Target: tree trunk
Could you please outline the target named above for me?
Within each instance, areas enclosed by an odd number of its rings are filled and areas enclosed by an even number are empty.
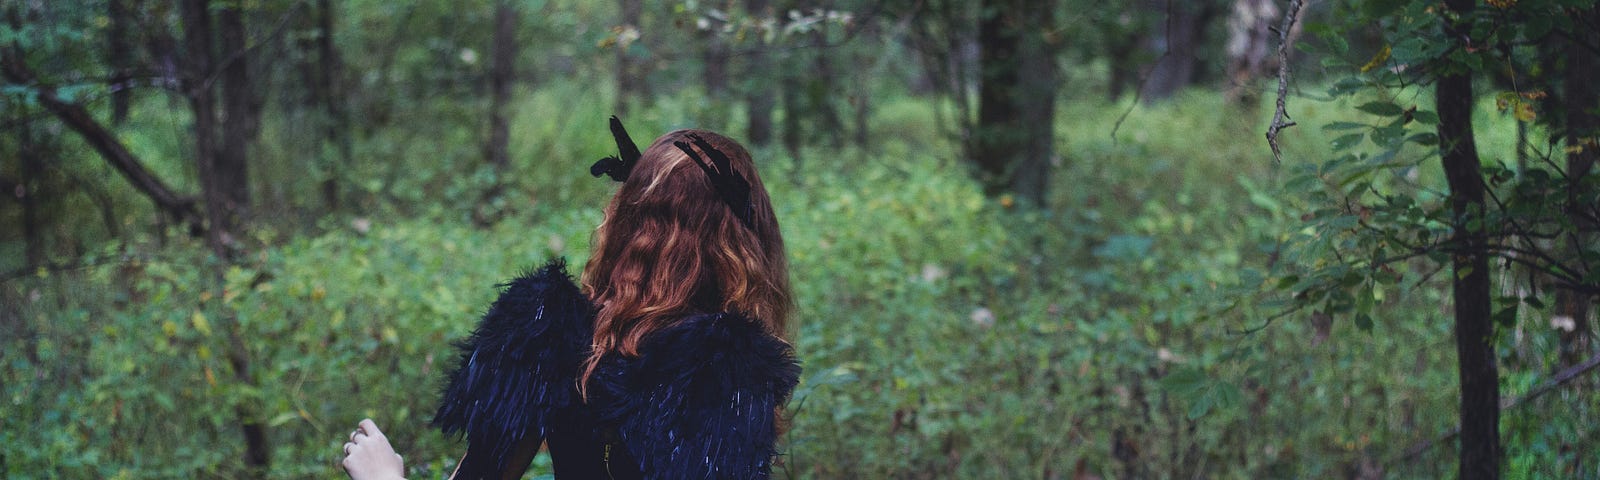
[[[774,100],[770,82],[753,80],[759,78],[770,78],[771,74],[766,46],[764,42],[754,48],[744,57],[745,73],[745,100],[748,125],[746,141],[754,148],[769,145],[772,139]],[[772,16],[769,0],[745,0],[745,6],[749,15],[759,18],[768,18]]]
[[[506,108],[510,101],[511,87],[515,80],[515,61],[518,46],[515,36],[515,29],[518,18],[515,5],[507,0],[496,1],[494,18],[495,22],[492,50],[492,62],[490,80],[490,133],[488,142],[485,148],[487,162],[502,173],[509,163],[508,143],[509,139],[509,129]]]
[[[128,25],[133,19],[124,0],[107,0],[107,13],[110,24],[107,34],[109,63],[112,71],[108,82],[111,93],[112,113],[112,125],[121,125],[126,119],[130,105],[130,95],[132,68],[132,43],[129,38]],[[134,8],[140,7],[135,3]]]
[[[1269,64],[1275,59],[1273,43],[1277,36],[1272,33],[1273,23],[1280,18],[1280,11],[1272,0],[1234,0],[1227,23],[1229,35],[1226,48],[1228,58],[1226,96],[1230,102],[1250,106],[1257,104],[1260,98],[1254,84],[1257,76],[1268,71]]]
[[[498,0],[495,6],[495,25],[491,48],[492,56],[490,77],[489,136],[483,148],[485,160],[494,173],[492,182],[482,193],[472,215],[475,225],[486,227],[497,223],[504,215],[500,198],[504,190],[504,177],[509,167],[509,122],[507,110],[511,100],[511,89],[516,79],[515,63],[518,47],[515,32],[518,16],[515,4],[509,0]]]
[[[1103,38],[1107,46],[1107,54],[1106,59],[1108,63],[1107,92],[1108,100],[1113,101],[1120,99],[1130,86],[1137,88],[1138,70],[1136,54],[1139,50],[1139,35],[1133,31],[1131,26],[1125,23],[1116,28],[1106,28],[1107,32]]]
[[[702,82],[708,98],[717,103],[728,90],[728,82],[727,67],[729,55],[727,45],[719,31],[721,27],[716,21],[712,21],[706,30],[702,30],[698,32],[703,44],[702,57]]]
[[[800,167],[802,150],[802,128],[800,124],[802,106],[800,89],[804,88],[801,80],[792,74],[782,74],[780,82],[782,109],[783,115],[780,135],[781,141],[795,163],[796,170]]]
[[[1045,205],[1054,141],[1054,107],[1057,85],[1054,58],[1055,47],[1043,35],[1053,30],[1053,17],[1039,12],[1054,12],[1054,1],[986,0],[979,26],[980,61],[979,114],[968,149],[968,156],[976,162],[987,193],[995,195],[1008,190],[1040,207]]]
[[[1435,92],[1442,165],[1449,187],[1454,223],[1453,287],[1456,344],[1460,386],[1460,425],[1459,478],[1466,480],[1499,479],[1502,451],[1498,434],[1499,409],[1498,370],[1494,345],[1494,325],[1491,319],[1492,297],[1486,241],[1481,220],[1485,205],[1485,189],[1473,135],[1472,117],[1473,95],[1471,72],[1455,72],[1440,76]],[[1474,0],[1446,0],[1446,6],[1463,17],[1470,16]],[[1445,25],[1450,38],[1466,39],[1466,26],[1452,22]]]
[[[1145,102],[1150,103],[1170,98],[1182,88],[1195,82],[1198,52],[1205,35],[1207,26],[1216,16],[1217,9],[1211,0],[1189,2],[1169,2],[1166,22],[1163,29],[1153,35],[1154,50],[1162,53],[1151,68],[1141,94]]]
[[[224,2],[224,7],[216,9],[221,63],[215,66],[220,69],[220,94],[222,98],[221,136],[213,146],[216,155],[213,173],[223,194],[223,214],[228,217],[225,224],[229,226],[225,233],[238,233],[234,230],[245,223],[251,203],[250,198],[248,148],[256,139],[261,108],[261,100],[254,88],[251,70],[251,58],[247,43],[247,32],[238,2]]]
[[[1600,136],[1600,121],[1596,115],[1600,108],[1600,98],[1593,80],[1600,74],[1595,53],[1585,46],[1600,45],[1600,34],[1581,25],[1593,25],[1595,20],[1600,20],[1600,6],[1591,6],[1588,10],[1577,15],[1582,21],[1573,22],[1578,26],[1564,47],[1566,58],[1563,100],[1566,144],[1570,147],[1567,151],[1568,199],[1569,209],[1594,208],[1586,204],[1579,195],[1583,188],[1580,182],[1589,175],[1600,155],[1600,145],[1595,139]],[[1589,319],[1591,298],[1578,292],[1562,291],[1557,294],[1557,314],[1571,318],[1573,329],[1560,333],[1561,366],[1575,365],[1588,357],[1591,341]],[[1564,249],[1571,255],[1580,255],[1585,245],[1593,245],[1597,226],[1585,220],[1585,216],[1574,210],[1571,216],[1574,233],[1567,238],[1568,244]]]
[[[208,0],[184,0],[180,6],[184,32],[184,50],[187,58],[183,89],[188,98],[193,115],[197,165],[205,202],[208,223],[207,241],[214,254],[226,264],[235,256],[233,235],[239,219],[235,209],[247,204],[247,192],[228,191],[229,188],[238,188],[245,178],[243,150],[224,146],[219,148],[216,103],[211,84],[213,73],[220,73],[224,92],[247,98],[225,100],[226,106],[246,111],[225,111],[220,131],[226,141],[237,139],[246,144],[253,133],[252,118],[226,119],[233,115],[245,117],[249,107],[233,102],[248,102],[248,72],[230,71],[236,67],[242,69],[246,66],[243,39],[243,25],[232,8],[218,9],[222,30],[237,29],[237,35],[224,31],[221,35],[223,58],[222,72],[217,72],[214,62],[212,12]],[[257,409],[246,401],[235,405],[235,413],[245,445],[244,462],[254,478],[264,478],[270,468],[271,446],[267,438],[266,426],[260,420]],[[228,353],[236,379],[246,386],[256,386],[249,368],[250,363],[242,342],[235,337],[235,344]],[[213,274],[215,285],[220,285],[221,270]]]
[[[617,70],[617,95],[614,109],[618,115],[626,115],[630,99],[638,98],[643,99],[649,96],[648,87],[644,79],[644,68],[638,60],[629,55],[628,48],[631,41],[619,41],[616,46]],[[624,31],[631,30],[637,32],[642,31],[642,0],[620,0],[620,14],[621,26]]]
[[[330,0],[319,0],[319,16],[318,57],[321,61],[318,81],[322,95],[320,102],[324,108],[325,140],[335,145],[337,155],[327,163],[332,165],[329,177],[323,181],[323,195],[330,210],[337,210],[342,206],[338,181],[341,169],[353,159],[352,143],[349,137],[349,119],[343,96],[344,90],[339,80],[342,76],[343,67],[342,58],[334,45],[335,11]]]
[[[39,206],[40,186],[44,183],[42,179],[44,149],[35,139],[34,124],[24,124],[17,128],[18,151],[22,165],[21,177],[15,186],[16,192],[4,192],[7,194],[16,193],[21,201],[26,267],[44,265],[47,261],[44,249],[41,220],[38,210]]]

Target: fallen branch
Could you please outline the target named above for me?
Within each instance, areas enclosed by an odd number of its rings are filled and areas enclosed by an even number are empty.
[[[1502,400],[1500,407],[1502,411],[1507,410],[1526,403],[1546,394],[1590,371],[1600,367],[1600,352],[1585,361],[1562,370],[1524,395],[1512,399]],[[1406,450],[1400,457],[1390,460],[1387,464],[1407,463],[1439,443],[1449,442],[1460,434],[1462,428],[1458,425],[1438,437],[1416,444]]]
[[[1281,163],[1281,152],[1278,142],[1278,136],[1282,130],[1297,124],[1290,120],[1286,112],[1286,104],[1289,70],[1289,52],[1292,42],[1291,32],[1304,5],[1303,0],[1291,0],[1281,27],[1275,29],[1280,38],[1280,44],[1278,50],[1278,84],[1275,115],[1266,132],[1266,137],[1274,156],[1275,162]]]

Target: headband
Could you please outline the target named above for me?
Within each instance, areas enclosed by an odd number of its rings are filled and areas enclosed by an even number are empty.
[[[691,134],[688,139],[708,158],[702,158],[689,142],[673,141],[674,146],[689,156],[710,180],[721,199],[747,228],[754,230],[752,215],[753,207],[750,198],[750,184],[733,168],[731,160],[721,151],[713,147],[699,135]],[[604,174],[619,182],[625,181],[642,154],[630,137],[617,117],[611,115],[609,125],[620,154],[607,156],[594,163],[590,168],[591,176],[598,177]]]

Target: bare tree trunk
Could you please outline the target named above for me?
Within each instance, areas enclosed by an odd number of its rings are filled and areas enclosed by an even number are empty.
[[[1231,13],[1227,22],[1229,36],[1226,47],[1228,58],[1226,96],[1231,102],[1254,107],[1259,101],[1260,97],[1253,84],[1258,75],[1269,71],[1269,65],[1275,58],[1272,42],[1276,37],[1271,30],[1274,22],[1282,15],[1273,0],[1234,0]]]
[[[758,147],[769,145],[772,141],[774,98],[768,82],[746,81],[745,99],[748,127],[746,140],[752,146]],[[745,56],[745,79],[751,79],[770,74],[770,61],[764,43]],[[745,0],[745,6],[750,15],[760,18],[772,17],[769,0]]]
[[[1168,99],[1182,88],[1191,84],[1195,79],[1199,48],[1204,40],[1207,25],[1216,17],[1217,9],[1212,0],[1194,1],[1169,1],[1166,5],[1169,18],[1153,37],[1155,50],[1161,55],[1152,67],[1145,82],[1141,97],[1146,103]]]
[[[800,166],[802,153],[803,129],[800,123],[803,109],[800,91],[803,87],[802,81],[793,74],[783,74],[780,83],[783,118],[782,116],[781,140],[786,149],[794,160],[796,170]]]
[[[109,64],[112,70],[109,84],[112,100],[112,125],[121,125],[126,119],[130,105],[131,72],[133,60],[132,55],[133,50],[128,31],[128,24],[133,21],[125,0],[107,0],[107,14],[110,25],[107,33]],[[140,8],[136,2],[133,8]]]
[[[1473,135],[1472,119],[1473,93],[1470,71],[1440,75],[1435,91],[1442,166],[1447,178],[1454,219],[1454,243],[1459,250],[1453,256],[1453,291],[1456,345],[1461,397],[1459,415],[1462,427],[1458,476],[1464,480],[1500,479],[1502,451],[1498,434],[1499,409],[1498,370],[1495,351],[1489,267],[1485,236],[1480,220],[1485,207],[1485,188]],[[1471,15],[1474,0],[1446,0],[1446,7],[1463,17]],[[1465,26],[1452,22],[1445,25],[1450,38],[1465,39],[1468,33]]]
[[[1568,195],[1569,208],[1583,208],[1585,204],[1579,195],[1583,188],[1580,183],[1595,166],[1600,147],[1594,139],[1600,136],[1600,121],[1593,112],[1600,107],[1600,96],[1593,81],[1600,72],[1595,53],[1585,47],[1600,44],[1600,34],[1582,26],[1600,19],[1600,6],[1591,6],[1588,11],[1579,12],[1578,17],[1588,21],[1577,21],[1572,36],[1564,47],[1566,58],[1563,101],[1565,112],[1565,134],[1567,145],[1581,147],[1567,149]],[[1575,365],[1587,358],[1592,339],[1589,317],[1592,299],[1580,293],[1562,290],[1557,295],[1557,314],[1571,318],[1573,328],[1560,333],[1561,366]],[[1583,215],[1570,215],[1575,224],[1573,233],[1567,239],[1566,252],[1579,255],[1585,245],[1594,245],[1597,226],[1585,220]]]
[[[618,115],[626,115],[630,100],[648,98],[649,92],[644,77],[643,67],[638,60],[628,54],[628,41],[623,41],[616,44],[617,72],[617,96],[614,109]],[[620,0],[621,27],[625,30],[642,31],[642,0]]]
[[[492,58],[490,78],[489,135],[483,149],[486,161],[495,173],[493,181],[482,194],[472,214],[475,223],[482,228],[498,222],[503,215],[500,198],[504,189],[504,177],[509,167],[509,122],[507,110],[511,100],[511,89],[516,79],[515,63],[518,47],[515,32],[518,16],[517,7],[509,0],[498,0],[495,5],[495,25],[491,48]]]
[[[318,38],[318,56],[321,61],[318,81],[322,95],[320,103],[323,105],[326,125],[325,130],[325,141],[334,143],[337,156],[330,162],[332,166],[329,178],[323,181],[323,194],[330,209],[339,209],[342,205],[339,188],[340,169],[350,164],[353,156],[351,140],[349,136],[349,119],[343,95],[344,89],[340,81],[344,67],[341,56],[334,45],[335,26],[335,11],[330,0],[319,0],[320,34]]]
[[[515,28],[518,16],[515,5],[506,0],[496,1],[494,18],[495,22],[492,50],[492,63],[490,79],[490,133],[488,142],[485,148],[487,162],[494,166],[497,171],[503,171],[509,163],[508,143],[509,139],[509,129],[506,108],[510,101],[511,88],[515,80],[515,61],[518,47],[515,35]]]
[[[239,218],[235,209],[247,205],[248,192],[228,192],[244,183],[244,150],[218,146],[219,128],[212,81],[214,73],[220,72],[224,92],[245,97],[241,99],[225,98],[225,105],[242,111],[225,111],[220,130],[224,140],[246,143],[253,134],[253,118],[226,119],[226,115],[247,117],[249,105],[233,102],[248,102],[248,72],[230,71],[245,66],[242,22],[232,8],[218,9],[221,28],[239,30],[236,37],[225,31],[220,35],[224,58],[221,73],[214,61],[212,13],[208,0],[184,0],[180,5],[184,31],[184,48],[187,58],[184,89],[193,112],[197,164],[205,201],[208,222],[207,241],[216,256],[227,262],[235,256],[233,233],[237,231]],[[252,477],[264,479],[270,467],[271,448],[265,427],[254,405],[242,402],[235,406],[235,413],[245,445],[244,461]],[[235,379],[248,386],[255,386],[247,351],[234,330],[229,329],[234,344],[227,355],[233,368]],[[221,270],[213,274],[213,282],[221,282]]]
[[[225,231],[231,234],[246,221],[251,204],[250,195],[248,149],[257,136],[261,104],[260,97],[254,89],[251,68],[252,59],[247,48],[247,32],[238,2],[223,2],[224,7],[216,10],[216,23],[222,62],[214,67],[220,70],[220,94],[222,98],[221,132],[220,143],[212,144],[216,153],[214,175],[223,194],[223,213],[229,217],[225,223],[231,228]]]
[[[978,29],[981,55],[978,122],[968,148],[968,156],[978,164],[987,193],[996,195],[1008,190],[1038,206],[1045,205],[1054,143],[1054,108],[1057,85],[1054,57],[1055,48],[1038,33],[1051,30],[1054,24],[1053,15],[1043,15],[1039,12],[1055,12],[1054,1],[986,0]]]
[[[1134,25],[1134,14],[1126,13],[1118,18],[1116,27],[1105,27],[1106,33],[1103,38],[1107,48],[1106,60],[1108,64],[1107,94],[1108,100],[1115,101],[1120,98],[1130,86],[1137,88],[1138,72],[1137,57],[1140,35]]]
[[[714,22],[706,29],[698,32],[702,42],[702,83],[709,98],[716,102],[728,91],[728,47],[719,32],[721,26]]]
[[[43,171],[42,153],[43,148],[35,138],[35,127],[29,123],[18,127],[18,147],[22,168],[21,177],[16,188],[23,211],[22,215],[26,266],[44,265],[47,261],[44,248],[39,210],[40,185],[44,183],[41,178]]]
[[[833,100],[837,89],[837,81],[832,60],[832,52],[824,47],[827,43],[826,34],[821,28],[811,33],[814,45],[813,71],[808,77],[813,86],[807,89],[810,110],[820,124],[820,130],[826,135],[831,147],[837,149],[843,147],[845,140],[845,126]]]

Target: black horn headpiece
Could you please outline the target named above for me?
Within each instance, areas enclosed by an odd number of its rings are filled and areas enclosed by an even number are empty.
[[[629,136],[617,116],[610,116],[610,129],[617,145],[620,157],[616,155],[604,157],[593,164],[590,169],[591,175],[598,177],[604,174],[609,176],[615,181],[621,182],[627,179],[632,169],[642,155],[639,149]]]
[[[748,228],[754,230],[753,221],[751,217],[753,209],[750,198],[750,184],[733,168],[731,160],[722,152],[713,147],[698,135],[690,134],[689,138],[693,141],[693,146],[697,147],[709,157],[709,162],[701,157],[689,143],[674,140],[674,145],[688,155],[708,177],[715,188],[721,200],[730,207],[738,219]]]

